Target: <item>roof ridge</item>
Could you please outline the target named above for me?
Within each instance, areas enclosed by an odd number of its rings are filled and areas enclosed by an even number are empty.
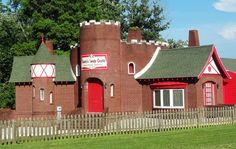
[[[196,49],[206,47],[210,47],[214,45],[212,44],[208,44],[210,45],[206,45],[191,47],[186,47],[178,48],[168,49],[164,49],[160,51],[174,51],[181,50],[192,49]]]
[[[29,57],[34,57],[34,55],[29,55],[31,56],[14,56],[14,58],[18,58]]]
[[[236,58],[221,58],[219,59],[231,60],[236,60]]]

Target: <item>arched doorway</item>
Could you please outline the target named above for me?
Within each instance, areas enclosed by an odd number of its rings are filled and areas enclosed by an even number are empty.
[[[87,80],[88,84],[88,112],[103,112],[103,85],[102,81],[96,78],[90,78]]]

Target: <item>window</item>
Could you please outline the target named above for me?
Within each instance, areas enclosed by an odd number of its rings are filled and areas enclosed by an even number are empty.
[[[35,98],[35,86],[33,86],[32,89],[32,97]]]
[[[128,65],[128,74],[135,74],[135,64],[133,62],[129,62]]]
[[[212,82],[206,82],[204,85],[203,91],[204,95],[204,105],[208,106],[209,105],[215,105],[215,84]]]
[[[49,103],[52,104],[53,104],[53,94],[54,93],[50,92],[49,97]]]
[[[44,101],[44,98],[45,94],[44,89],[40,89],[39,96],[40,94],[40,100],[43,101]]]
[[[153,93],[154,104],[154,108],[184,108],[184,89],[157,89],[159,90],[154,90]]]
[[[110,87],[110,97],[114,97],[114,84],[111,84]]]

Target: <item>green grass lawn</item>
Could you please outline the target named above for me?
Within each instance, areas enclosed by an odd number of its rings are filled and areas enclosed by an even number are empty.
[[[141,134],[134,134],[118,135],[104,136],[89,138],[84,138],[66,139],[46,141],[40,141],[28,142],[19,144],[7,145],[0,146],[1,149],[7,148],[10,149],[43,149],[105,149],[167,149],[197,149],[201,148],[206,149],[222,149],[227,148],[231,149],[236,148],[236,125],[231,125],[229,126],[217,126],[205,128],[201,128],[184,130],[178,130],[166,132],[145,133]]]

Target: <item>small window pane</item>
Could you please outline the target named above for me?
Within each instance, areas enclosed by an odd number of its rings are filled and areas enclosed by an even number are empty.
[[[170,94],[169,90],[163,90],[163,106],[170,106]]]
[[[161,106],[161,101],[160,90],[155,90],[155,106]]]
[[[173,106],[183,106],[183,91],[181,90],[173,90]]]

